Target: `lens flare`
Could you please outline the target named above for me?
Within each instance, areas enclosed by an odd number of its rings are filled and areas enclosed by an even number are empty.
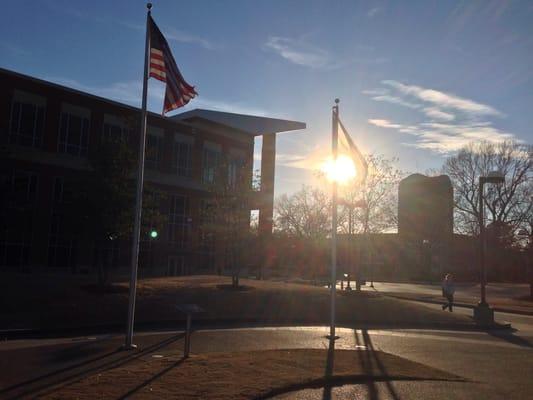
[[[332,159],[327,160],[323,165],[322,170],[325,174],[328,180],[340,183],[345,183],[355,178],[357,173],[355,166],[352,160],[348,157],[344,155],[338,155],[336,162]]]

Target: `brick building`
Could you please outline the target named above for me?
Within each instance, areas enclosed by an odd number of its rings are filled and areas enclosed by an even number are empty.
[[[0,271],[46,271],[91,272],[94,267],[94,240],[73,235],[69,226],[67,209],[72,209],[72,203],[67,206],[71,184],[83,182],[92,173],[88,155],[99,150],[105,137],[123,137],[137,155],[140,114],[140,109],[0,68],[0,182],[2,191],[0,217]],[[251,186],[253,165],[254,137],[263,136],[261,168],[261,190],[249,208],[259,210],[260,232],[266,237],[272,232],[276,133],[306,128],[304,123],[206,110],[193,110],[170,117],[149,113],[147,130],[145,182],[165,193],[165,199],[159,206],[161,213],[167,216],[167,224],[156,240],[142,239],[140,258],[140,274],[151,275],[198,273],[223,269],[225,265],[218,265],[211,246],[204,246],[201,239],[199,217],[203,201],[208,194],[207,189],[217,174],[231,180],[237,165],[244,165],[245,179]],[[117,269],[130,267],[130,240],[109,241],[110,265]],[[230,161],[225,165],[220,164],[221,156]]]

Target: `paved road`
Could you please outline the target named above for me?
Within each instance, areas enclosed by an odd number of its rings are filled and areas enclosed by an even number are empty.
[[[372,349],[381,350],[467,378],[469,383],[409,382],[391,382],[348,386],[291,393],[280,398],[322,399],[327,398],[359,398],[382,399],[415,398],[524,399],[533,397],[533,335],[526,330],[517,334],[502,331],[484,332],[466,332],[415,330],[368,330],[338,329],[339,339],[334,346],[338,349]],[[24,340],[0,343],[0,359],[10,365],[0,365],[2,372],[0,398],[17,398],[21,395],[32,397],[37,389],[46,389],[51,383],[64,381],[113,366],[115,362],[123,362],[126,353],[116,351],[123,339],[119,336],[107,335],[87,338]],[[324,338],[329,329],[323,327],[251,328],[219,330],[201,330],[193,333],[192,348],[193,353],[262,349],[289,348],[327,348],[330,342]],[[136,335],[136,341],[143,344],[143,351],[138,355],[147,359],[154,356],[163,356],[171,350],[170,343],[179,344],[172,347],[172,352],[180,348],[182,337],[181,332],[149,332]],[[524,325],[533,325],[533,319],[526,319]]]

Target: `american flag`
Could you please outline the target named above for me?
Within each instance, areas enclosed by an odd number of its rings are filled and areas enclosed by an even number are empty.
[[[150,47],[149,76],[166,83],[166,88],[163,114],[183,106],[198,94],[194,88],[185,81],[177,66],[167,42],[150,15],[149,17],[150,41]]]

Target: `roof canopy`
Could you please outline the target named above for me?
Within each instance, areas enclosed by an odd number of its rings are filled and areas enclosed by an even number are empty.
[[[242,131],[251,135],[255,136],[272,133],[276,133],[302,129],[306,129],[306,124],[301,122],[271,118],[259,116],[248,115],[217,111],[202,109],[195,109],[171,117],[169,118],[178,120],[187,121],[198,118],[209,121]]]

